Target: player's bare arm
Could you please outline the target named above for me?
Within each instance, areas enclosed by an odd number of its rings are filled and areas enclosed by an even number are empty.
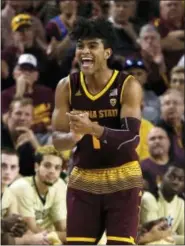
[[[90,134],[96,137],[101,140],[105,143],[110,144],[114,143],[115,147],[120,148],[122,144],[126,143],[126,141],[133,141],[133,144],[137,145],[139,137],[139,133],[141,116],[142,89],[138,81],[133,77],[131,77],[124,86],[123,92],[121,96],[121,105],[122,105],[120,114],[121,126],[122,129],[118,130],[112,129],[98,125],[90,120],[87,113],[82,116],[69,114],[70,124],[71,128],[75,133],[80,134]],[[110,141],[113,140],[115,141]]]
[[[78,136],[77,136],[72,132],[70,132],[69,119],[66,113],[70,111],[70,104],[69,102],[70,98],[69,79],[67,78],[63,78],[59,83],[56,89],[55,98],[55,108],[52,117],[53,138],[53,143],[56,149],[61,150],[63,150],[72,149],[80,139]]]

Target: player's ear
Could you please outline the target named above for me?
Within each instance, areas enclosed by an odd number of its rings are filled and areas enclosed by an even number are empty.
[[[35,173],[38,171],[39,165],[36,161],[35,165],[35,169],[34,167],[35,170]]]
[[[109,48],[105,50],[105,58],[108,59],[111,57],[112,53],[112,49],[110,48]]]

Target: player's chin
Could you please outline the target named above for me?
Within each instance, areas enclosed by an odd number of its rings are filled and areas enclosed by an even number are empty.
[[[82,71],[84,75],[90,75],[94,74],[95,68],[94,70],[94,66],[89,67],[85,67],[81,66],[81,71]]]
[[[53,186],[56,182],[58,180],[54,179],[56,180],[50,180],[48,179],[43,182],[48,186]]]

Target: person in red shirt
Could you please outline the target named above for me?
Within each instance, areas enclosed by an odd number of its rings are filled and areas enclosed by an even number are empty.
[[[54,95],[53,90],[43,85],[36,84],[39,76],[38,65],[36,57],[30,54],[22,54],[19,58],[16,66],[14,69],[14,73],[15,85],[7,89],[2,92],[2,108],[3,118],[6,122],[6,113],[8,112],[9,106],[13,99],[16,98],[28,97],[33,100],[34,108],[34,123],[33,128],[35,133],[39,133],[46,134],[51,123],[51,114],[53,110],[54,99]]]
[[[166,65],[169,71],[172,67],[175,66],[184,52],[184,27],[185,29],[184,20],[184,8],[183,1],[179,0],[180,1],[174,0],[164,1],[160,0],[160,18],[155,19],[153,22],[154,26],[157,28],[161,36],[162,40],[162,47],[164,52]]]

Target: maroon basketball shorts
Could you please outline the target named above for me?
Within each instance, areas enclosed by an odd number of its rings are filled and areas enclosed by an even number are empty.
[[[138,228],[139,218],[141,197],[142,193],[141,188],[138,187],[126,190],[105,194],[95,194],[80,190],[75,189],[69,187],[67,195],[67,240],[68,244],[72,245],[83,244],[97,244],[102,235],[104,231],[106,231],[107,239],[107,244],[131,245],[136,244],[137,230]]]

